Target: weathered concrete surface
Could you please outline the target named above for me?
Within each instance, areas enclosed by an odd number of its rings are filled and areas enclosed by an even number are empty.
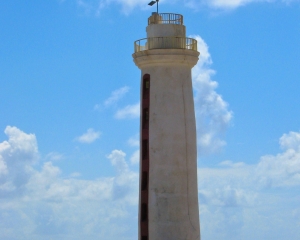
[[[153,37],[169,37],[173,36],[178,37],[185,37],[186,35],[186,29],[184,25],[172,24],[150,24],[152,25],[148,25],[146,29],[148,38]]]
[[[138,52],[133,54],[134,61],[137,66],[143,71],[146,67],[148,70],[151,65],[154,69],[157,67],[170,65],[176,68],[179,66],[187,66],[190,72],[192,67],[196,64],[198,60],[199,52],[189,50],[185,49],[153,49],[151,50],[147,50]],[[162,79],[165,76],[163,75],[159,77]],[[144,74],[146,73],[144,70]]]

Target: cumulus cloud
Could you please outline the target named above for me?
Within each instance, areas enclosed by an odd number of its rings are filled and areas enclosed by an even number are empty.
[[[7,239],[73,239],[105,239],[112,240],[120,238],[129,240],[135,237],[135,229],[130,226],[130,222],[136,221],[136,214],[138,182],[138,174],[130,170],[126,161],[126,154],[120,150],[113,150],[107,157],[117,172],[114,176],[92,180],[76,179],[81,173],[72,173],[70,178],[63,177],[61,169],[50,160],[42,164],[41,170],[35,169],[33,165],[37,163],[39,158],[36,137],[32,134],[27,134],[15,127],[8,127],[4,130],[9,139],[0,143],[0,166],[1,170],[0,181],[0,239]],[[135,206],[133,211],[130,206]]]
[[[128,92],[130,88],[128,86],[124,86],[111,92],[110,96],[102,103],[99,103],[95,104],[94,109],[96,111],[100,111],[104,109],[102,108],[106,108],[114,106],[115,107],[120,99],[122,99]]]
[[[229,160],[221,162],[218,167],[212,168],[204,168],[198,169],[198,183],[200,207],[200,213],[202,232],[202,237],[208,239],[226,239],[237,240],[242,239],[246,240],[255,239],[275,239],[282,234],[290,239],[296,239],[300,232],[296,226],[299,224],[299,210],[300,174],[300,151],[299,132],[291,132],[282,136],[279,141],[281,147],[284,151],[276,155],[266,155],[261,157],[257,164],[249,165],[243,162],[233,162]],[[253,228],[258,230],[253,232]]]
[[[107,159],[115,170],[115,175],[92,180],[77,179],[80,173],[71,174],[69,178],[64,176],[63,172],[52,160],[42,163],[40,170],[34,168],[38,162],[39,156],[36,138],[34,134],[27,134],[15,127],[8,127],[4,130],[9,140],[0,143],[0,201],[0,239],[73,239],[105,239],[109,240],[120,239],[128,240],[136,238],[136,224],[131,224],[137,221],[138,188],[139,180],[138,173],[131,170],[126,159],[125,151],[115,149],[107,155]],[[249,165],[242,162],[223,161],[216,168],[206,168],[198,169],[198,184],[201,216],[202,238],[211,239],[251,240],[275,239],[281,234],[295,240],[299,234],[299,228],[295,227],[299,222],[299,211],[300,161],[300,132],[290,132],[282,136],[279,141],[282,151],[276,155],[263,155],[257,164]],[[131,157],[139,155],[137,150]],[[15,179],[22,175],[22,181]],[[273,191],[263,191],[267,188]],[[130,159],[131,163],[137,161]],[[292,197],[287,196],[292,193]]]
[[[116,167],[117,171],[120,173],[128,171],[128,166],[125,160],[125,158],[126,154],[123,151],[119,150],[113,150],[111,154],[106,157],[109,159],[110,159],[112,165]]]
[[[77,141],[81,143],[88,143],[88,144],[93,142],[99,138],[100,136],[100,132],[95,131],[93,128],[89,128],[87,131],[87,132],[80,136],[75,139]]]
[[[292,149],[296,151],[300,151],[299,149],[300,145],[300,134],[297,132],[292,132],[291,130],[291,132],[287,134],[283,134],[279,141],[281,148],[286,150],[287,149]]]
[[[16,162],[18,158],[12,158],[12,155],[22,155],[23,159],[22,157],[23,162],[28,162],[32,163],[37,160],[38,156],[37,143],[36,138],[34,134],[27,134],[15,127],[7,126],[4,132],[8,137],[10,139],[1,143],[0,144],[0,151],[1,155],[5,158],[10,158],[11,163],[12,162]]]
[[[138,164],[140,159],[140,150],[136,150],[132,155],[130,159],[131,164]]]
[[[111,163],[115,168],[117,170],[118,176],[115,180],[113,186],[113,198],[115,199],[126,198],[126,200],[132,204],[137,204],[137,195],[128,195],[128,191],[129,192],[134,189],[137,190],[139,189],[133,187],[137,187],[138,179],[138,174],[136,173],[130,172],[129,169],[127,162],[126,163],[125,158],[126,154],[123,151],[119,150],[113,150],[109,156],[108,154],[108,159],[110,159]]]
[[[112,92],[110,97],[109,98],[105,100],[104,105],[105,106],[107,107],[112,105],[119,101],[129,90],[129,87],[125,86],[126,87],[123,87]]]
[[[130,146],[135,147],[139,147],[140,144],[139,139],[139,134],[137,134],[134,136],[129,138],[127,142]]]
[[[285,150],[284,152],[276,155],[267,155],[262,157],[256,169],[260,185],[261,184],[268,187],[300,186],[300,132],[291,132],[283,135],[280,139],[279,142],[282,149]]]
[[[289,239],[297,239],[297,236],[300,232],[297,228],[289,226],[296,226],[299,222],[297,215],[299,211],[300,169],[300,132],[290,132],[282,136],[279,140],[280,147],[283,151],[275,155],[265,155],[261,157],[257,164],[249,165],[243,162],[233,162],[229,160],[221,162],[218,167],[212,168],[204,168],[198,169],[198,183],[202,226],[205,230],[202,232],[202,236],[211,239],[267,239],[276,238],[283,232],[289,235]],[[254,234],[252,229],[259,229],[263,229]],[[294,220],[290,217],[293,212],[295,216]],[[234,232],[225,230],[233,228]],[[262,235],[261,232],[268,235]]]
[[[275,155],[266,155],[262,156],[256,165],[249,165],[243,162],[239,162],[235,163],[229,160],[221,162],[218,168],[203,168],[198,170],[199,192],[203,202],[207,202],[221,204],[228,202],[226,199],[229,195],[231,200],[238,204],[249,204],[253,203],[253,198],[250,196],[255,196],[255,192],[257,193],[266,188],[300,187],[300,132],[291,132],[282,136],[279,141],[281,147],[284,147],[284,151]]]
[[[0,197],[11,196],[15,196],[24,190],[24,187],[28,181],[33,170],[32,165],[36,163],[39,157],[37,143],[36,138],[34,134],[27,134],[15,127],[7,126],[4,132],[8,136],[8,141],[3,141],[0,145]]]
[[[228,162],[220,168],[204,168],[198,169],[198,175],[199,195],[201,204],[205,204],[210,205],[228,207],[249,206],[253,204],[255,197],[254,190],[251,186],[255,179],[252,178],[255,167],[244,164],[239,164],[237,165],[231,162]]]
[[[136,134],[135,136],[129,138],[127,142],[129,146],[134,147],[138,147],[140,146],[139,135],[140,134]],[[131,155],[130,159],[130,163],[133,165],[138,164],[140,159],[140,150],[138,149]]]
[[[123,119],[130,118],[128,119],[137,118],[140,116],[140,103],[137,103],[133,105],[128,105],[122,109],[120,109],[116,112],[115,117],[115,118],[119,119]]]
[[[228,108],[228,104],[223,99],[221,95],[216,92],[216,88],[218,87],[218,82],[211,80],[215,73],[215,71],[211,68],[212,60],[208,48],[208,46],[200,36],[196,35],[197,36],[190,36],[197,40],[198,44],[198,50],[200,53],[200,57],[198,63],[193,69],[193,84],[195,95],[195,109],[197,125],[197,129],[199,152],[201,154],[212,153],[217,151],[227,143],[221,138],[221,136],[230,124],[233,114]]]

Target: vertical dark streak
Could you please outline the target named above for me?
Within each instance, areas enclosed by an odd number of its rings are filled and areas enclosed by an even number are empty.
[[[150,107],[149,109],[150,103],[150,75],[146,73],[143,77],[142,86],[142,100],[141,105],[142,103],[141,124],[141,142],[140,146],[141,150],[141,158],[140,162],[141,166],[141,176],[140,193],[141,197],[139,209],[140,213],[140,221],[139,225],[140,231],[140,240],[149,240],[149,228],[148,224],[149,210],[148,204],[149,190],[149,115]]]

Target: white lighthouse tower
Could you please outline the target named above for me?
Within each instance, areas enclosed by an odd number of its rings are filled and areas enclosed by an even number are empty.
[[[191,74],[191,69],[198,62],[197,40],[186,37],[186,30],[183,24],[183,16],[179,14],[167,13],[154,13],[148,19],[147,38],[135,41],[133,58],[135,63],[141,70],[141,111],[140,140],[141,144],[140,167],[139,225],[139,240],[200,240],[199,211],[198,207],[196,133],[195,118]]]

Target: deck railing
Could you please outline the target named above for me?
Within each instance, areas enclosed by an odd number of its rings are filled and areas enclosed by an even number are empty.
[[[157,49],[185,49],[197,51],[197,40],[193,39],[194,38],[178,37],[153,37],[151,38],[146,38],[138,40],[134,42],[134,49],[135,53],[138,52],[146,50]]]
[[[182,25],[183,23],[183,16],[179,14],[169,13],[158,13],[160,14],[155,13],[149,17],[148,20],[148,25],[153,24],[175,24]]]

